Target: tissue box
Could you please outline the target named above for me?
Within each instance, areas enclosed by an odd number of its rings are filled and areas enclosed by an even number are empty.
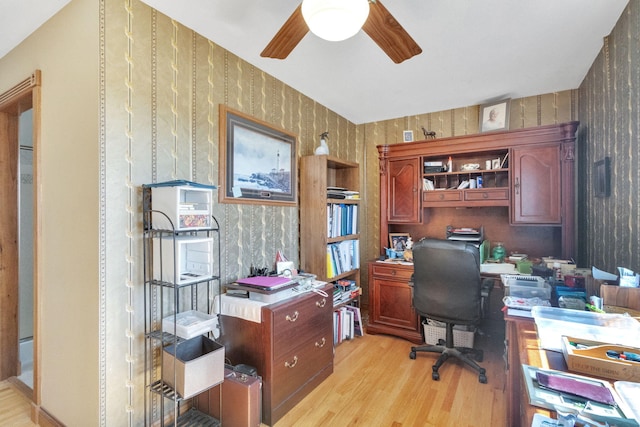
[[[624,380],[640,382],[640,363],[636,362],[609,358],[606,354],[607,350],[614,350],[618,352],[628,352],[640,354],[640,349],[626,346],[608,344],[603,342],[588,340],[565,336],[562,339],[564,357],[570,371],[578,372],[594,376],[619,380]],[[572,342],[582,344],[590,348],[580,349],[570,344]]]
[[[163,381],[171,386],[182,398],[187,399],[205,390],[218,384],[224,380],[224,368],[225,350],[223,346],[203,335],[200,335],[181,343],[165,347],[162,364],[163,368],[162,375]]]

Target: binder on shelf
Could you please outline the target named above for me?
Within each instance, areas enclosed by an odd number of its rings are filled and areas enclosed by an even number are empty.
[[[360,268],[359,263],[359,256],[360,252],[359,247],[359,240],[346,240],[340,242],[328,244],[327,249],[328,254],[327,257],[327,277],[329,278],[337,276],[346,272]]]
[[[350,235],[357,233],[357,227],[358,205],[354,204],[347,204],[329,203],[327,209],[327,237],[331,238]]]

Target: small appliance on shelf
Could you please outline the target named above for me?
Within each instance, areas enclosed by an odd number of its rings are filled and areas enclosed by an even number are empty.
[[[455,227],[449,224],[446,229],[446,240],[464,241],[473,244],[478,247],[480,246],[484,239],[484,234],[483,227],[476,228],[466,227]]]

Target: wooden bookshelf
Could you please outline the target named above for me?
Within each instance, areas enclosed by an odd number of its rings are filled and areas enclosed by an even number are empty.
[[[306,272],[317,275],[318,280],[333,282],[340,279],[351,279],[360,287],[360,259],[352,259],[352,268],[347,268],[333,275],[328,271],[327,260],[327,246],[352,241],[359,246],[359,199],[344,199],[327,197],[327,187],[337,187],[356,192],[360,192],[359,163],[341,160],[335,157],[327,155],[312,155],[301,157],[300,174],[300,267]],[[355,217],[355,228],[347,228],[347,234],[330,235],[329,230],[328,217],[333,205],[351,206],[352,213]]]

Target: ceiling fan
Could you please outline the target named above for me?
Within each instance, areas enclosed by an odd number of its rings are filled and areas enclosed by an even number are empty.
[[[377,0],[368,0],[368,16],[361,29],[396,63],[400,63],[422,52],[420,47],[381,3]],[[305,2],[318,4],[319,0],[312,1],[304,0],[303,4],[299,5],[261,53],[262,57],[285,59],[309,31],[309,27],[305,19],[303,8]]]

